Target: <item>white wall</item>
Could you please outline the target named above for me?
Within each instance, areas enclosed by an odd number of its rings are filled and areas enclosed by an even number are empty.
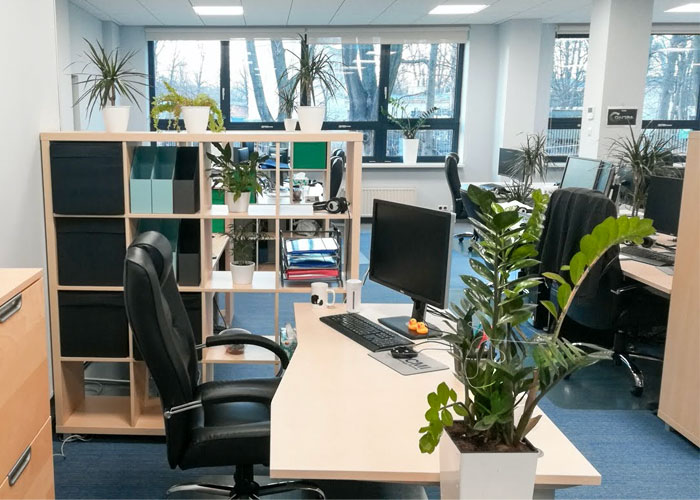
[[[131,66],[133,70],[148,74],[148,63],[147,42],[144,27],[122,26],[119,30],[120,50],[127,51],[134,51],[135,53],[131,61]],[[139,106],[131,103],[131,107],[128,130],[150,130],[150,125],[148,116],[149,112],[148,91],[148,87],[144,86],[142,90],[144,97],[138,100]]]

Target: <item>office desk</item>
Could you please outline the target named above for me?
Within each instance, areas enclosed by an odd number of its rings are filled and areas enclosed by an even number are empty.
[[[558,189],[558,183],[540,182],[533,182],[531,186],[533,190],[534,189],[539,189],[546,193],[550,193]],[[488,182],[465,182],[460,185],[460,189],[466,191],[469,185],[474,185],[480,187],[487,184],[492,185],[498,185],[503,187],[507,187],[506,182],[494,181]]]
[[[630,259],[623,259],[621,255],[620,262],[621,269],[624,275],[651,287],[665,294],[670,296],[672,288],[673,276],[665,273],[660,267],[655,266]]]
[[[457,389],[458,383],[450,370],[404,377],[369,356],[367,350],[319,321],[320,316],[345,312],[342,305],[318,311],[309,304],[296,303],[295,308],[298,346],[272,402],[270,476],[276,478],[334,479],[431,484],[439,483],[439,453],[421,454],[418,447],[418,429],[425,423],[424,414],[427,409],[426,396],[443,380]],[[581,485],[599,485],[601,480],[599,473],[545,415],[528,437],[544,454],[538,461],[535,496],[539,498],[553,498],[554,488]],[[371,319],[410,313],[410,304],[363,304],[361,313]],[[446,351],[427,351],[430,355],[449,365],[452,359]],[[429,321],[441,323],[433,316]]]

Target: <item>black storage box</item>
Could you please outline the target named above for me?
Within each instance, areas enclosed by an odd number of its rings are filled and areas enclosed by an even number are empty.
[[[199,212],[199,178],[197,165],[198,163],[198,147],[178,147],[177,150],[173,186],[173,213],[187,214]]]
[[[195,344],[199,344],[202,343],[202,323],[201,300],[201,294],[194,292],[180,293],[193,331]],[[139,360],[143,360],[137,344],[134,338],[133,348],[134,354],[134,359]],[[201,350],[197,352],[200,361],[202,353]]]
[[[124,188],[122,150],[122,142],[51,142],[50,147],[53,211],[58,214],[89,215],[109,215],[124,214]]]
[[[123,266],[126,250],[124,219],[88,218],[55,218],[58,265],[58,283],[65,285],[121,286],[123,282]]]
[[[123,294],[119,292],[77,292],[59,291],[58,295],[61,355],[71,357],[105,357],[124,358],[129,356],[128,333],[128,324],[125,310]]]
[[[177,276],[179,285],[188,286],[198,286],[200,283],[201,271],[200,264],[200,221],[196,219],[182,219],[180,225],[177,255]]]

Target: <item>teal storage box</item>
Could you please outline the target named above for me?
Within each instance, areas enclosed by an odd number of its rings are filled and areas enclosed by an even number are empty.
[[[157,148],[150,146],[139,146],[135,150],[131,168],[130,183],[130,207],[131,213],[152,213],[152,178],[156,160]]]
[[[177,277],[178,264],[177,257],[180,223],[180,219],[142,219],[139,221],[137,233],[140,234],[150,231],[154,231],[158,232],[166,237],[171,245],[173,261],[173,270]]]
[[[152,181],[152,213],[173,213],[173,185],[177,148],[173,146],[157,148],[156,160],[153,172]]]
[[[293,144],[292,165],[294,169],[326,169],[328,156],[327,146],[327,142],[297,142]]]

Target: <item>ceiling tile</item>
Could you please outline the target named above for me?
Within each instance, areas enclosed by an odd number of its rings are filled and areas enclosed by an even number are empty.
[[[414,24],[420,19],[424,19],[429,11],[436,6],[445,2],[442,0],[427,0],[423,1],[409,0],[396,0],[385,10],[378,16],[372,20],[372,24]],[[430,16],[443,18],[448,16]],[[445,18],[442,23],[448,22]]]
[[[292,4],[292,0],[241,0],[243,6],[246,25],[251,26],[283,26],[287,24],[290,8]]]
[[[88,2],[98,9],[108,13],[111,19],[115,22],[121,25],[160,25],[161,23],[156,17],[137,0],[121,0],[117,1],[111,0],[88,0]]]
[[[397,0],[345,0],[335,14],[330,23],[334,25],[361,25],[368,24]]]
[[[328,25],[331,19],[340,6],[343,0],[293,0],[291,10],[287,24],[290,25],[297,25],[301,26],[308,25]]]
[[[188,0],[139,0],[142,5],[156,16],[163,25],[170,26],[200,26],[203,24],[198,16],[194,11],[191,4]]]

